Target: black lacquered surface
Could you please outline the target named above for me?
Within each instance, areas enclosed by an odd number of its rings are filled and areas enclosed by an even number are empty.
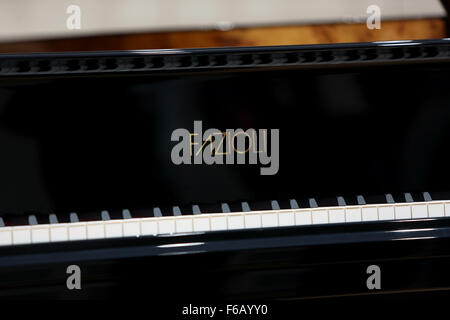
[[[0,160],[0,210],[4,213],[43,212],[93,212],[103,209],[131,209],[198,204],[205,207],[223,202],[280,200],[343,196],[361,194],[367,196],[387,193],[448,191],[449,170],[447,160],[447,142],[450,132],[450,108],[446,82],[449,72],[447,64],[431,64],[341,69],[198,73],[130,76],[33,78],[3,80],[0,84],[0,145],[3,155]],[[203,120],[203,128],[232,129],[280,129],[279,171],[276,175],[260,176],[260,165],[173,165],[170,156],[175,143],[169,140],[174,129],[183,128],[193,132],[193,120]]]
[[[446,82],[450,70],[447,63],[416,64],[407,65],[349,66],[345,68],[300,69],[270,68],[192,72],[169,72],[120,75],[60,76],[1,78],[0,85],[0,211],[7,226],[21,225],[25,213],[56,213],[62,222],[68,222],[70,212],[78,211],[81,221],[100,219],[100,210],[108,209],[114,220],[125,207],[138,217],[150,216],[152,207],[159,206],[165,215],[170,215],[175,204],[188,214],[195,203],[204,211],[220,211],[220,203],[226,202],[236,211],[235,203],[248,201],[252,209],[266,208],[269,200],[278,200],[283,207],[288,199],[298,199],[300,206],[307,206],[306,198],[315,197],[321,205],[335,205],[336,196],[344,196],[348,204],[355,204],[355,195],[363,194],[368,203],[378,203],[385,193],[393,193],[395,201],[405,201],[404,192],[410,192],[416,201],[423,201],[422,191],[430,192],[434,199],[448,199],[449,177],[447,143],[450,132],[450,108]],[[378,264],[383,270],[383,294],[397,295],[448,291],[448,220],[411,221],[303,227],[133,239],[86,241],[6,247],[0,248],[0,296],[22,298],[100,298],[137,299],[151,296],[154,300],[213,299],[294,299],[365,296],[369,294],[365,285],[367,265]],[[280,129],[280,168],[275,176],[260,176],[260,165],[174,165],[169,157],[174,143],[169,140],[173,130],[180,128],[192,130],[194,120],[202,120],[204,128]],[[83,271],[83,291],[68,291],[65,285],[68,264],[79,264]],[[38,223],[47,223],[47,218],[38,215]]]
[[[41,298],[149,299],[165,302],[208,301],[224,302],[233,300],[262,301],[277,299],[288,299],[292,300],[360,297],[381,294],[406,297],[410,294],[449,290],[450,280],[446,271],[450,264],[448,254],[450,229],[448,218],[433,220],[320,226],[243,231],[235,231],[167,237],[146,237],[135,239],[102,240],[0,248],[0,273],[3,279],[0,286],[0,296],[12,298]],[[73,263],[82,269],[83,290],[67,290],[65,283],[67,277],[66,268]],[[376,264],[382,269],[382,291],[369,291],[366,285],[367,267]]]

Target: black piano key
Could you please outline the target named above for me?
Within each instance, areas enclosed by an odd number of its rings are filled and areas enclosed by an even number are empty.
[[[290,209],[298,209],[299,207],[299,205],[296,199],[290,199],[289,201]]]
[[[48,218],[50,224],[55,224],[59,223],[59,220],[56,214],[50,214],[49,213]]]
[[[386,203],[395,203],[399,201],[402,202],[404,202],[404,198],[400,196],[398,196],[394,197],[394,195],[389,193],[385,195],[386,201]]]
[[[80,222],[78,214],[75,212],[73,212],[69,214],[69,218],[71,223],[75,223]]]
[[[281,209],[279,204],[278,201],[274,200],[271,201],[271,206],[272,210],[279,210]]]
[[[182,215],[181,208],[180,210],[179,206],[173,206],[172,209],[172,215],[175,216],[180,216]]]
[[[337,198],[337,202],[338,206],[346,206],[347,204],[345,198],[341,196],[338,196]]]
[[[366,205],[367,203],[365,197],[362,195],[357,195],[356,198],[358,205]]]
[[[37,215],[28,215],[28,225],[37,225],[38,223],[36,216]]]
[[[433,200],[429,192],[423,192],[422,195],[424,199],[424,201],[431,201]]]
[[[405,201],[405,202],[410,203],[415,202],[415,201],[412,195],[410,194],[412,193],[404,193]]]
[[[194,215],[201,214],[201,210],[199,205],[193,205],[192,208],[192,212]]]
[[[450,199],[450,193],[446,192],[414,192],[392,193],[373,195],[339,196],[334,197],[314,198],[313,197],[300,200],[294,199],[273,200],[250,202],[243,201],[230,203],[193,205],[162,207],[157,207],[148,209],[118,210],[104,210],[100,212],[94,212],[46,214],[24,214],[20,215],[5,214],[1,216],[0,225],[9,226],[24,226],[36,224],[100,221],[105,220],[170,216],[177,215],[188,215],[208,213],[235,212],[243,212],[250,211],[290,209],[318,207],[343,206],[373,204],[398,203],[419,202],[437,200],[446,200]]]
[[[310,198],[308,199],[309,207],[312,208],[317,208],[318,206],[317,200],[314,198]]]
[[[130,219],[132,218],[130,210],[126,209],[123,209],[122,212],[122,218],[125,219]]]
[[[241,202],[241,208],[242,212],[248,212],[252,211],[248,203],[249,202]]]

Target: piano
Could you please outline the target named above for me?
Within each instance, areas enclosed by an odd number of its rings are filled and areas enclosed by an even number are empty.
[[[294,302],[416,298],[421,300],[449,295],[450,279],[446,276],[450,261],[450,171],[448,162],[450,131],[450,97],[446,82],[450,73],[450,40],[441,39],[320,45],[226,48],[13,54],[0,54],[0,297],[11,299],[149,299],[153,301],[287,301]],[[81,272],[81,290],[67,288],[68,266],[77,266]],[[370,265],[381,269],[381,287],[374,290],[367,287]],[[214,153],[214,159],[209,164],[207,157]],[[210,140],[208,130],[217,134]]]

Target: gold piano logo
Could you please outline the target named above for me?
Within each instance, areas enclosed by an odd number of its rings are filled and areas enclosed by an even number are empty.
[[[214,128],[206,130],[203,134],[202,121],[194,121],[194,129],[193,134],[184,128],[180,128],[173,131],[170,140],[179,142],[173,148],[171,154],[172,162],[177,165],[184,164],[205,164],[209,165],[218,164],[259,164],[266,166],[260,168],[260,175],[275,175],[279,169],[279,129],[270,129],[270,135],[267,129],[248,129],[245,131],[242,129],[227,129],[223,132]],[[270,143],[270,156],[269,153],[269,141]]]

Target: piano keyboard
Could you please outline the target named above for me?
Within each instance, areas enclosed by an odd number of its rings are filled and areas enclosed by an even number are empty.
[[[173,216],[162,216],[160,208],[153,208],[153,217],[134,218],[129,210],[122,210],[122,218],[111,220],[108,211],[101,211],[101,220],[94,221],[80,222],[76,213],[70,213],[70,222],[60,224],[56,215],[52,214],[48,216],[49,224],[38,224],[36,216],[32,215],[28,217],[28,225],[6,226],[2,218],[0,218],[0,245],[4,246],[71,241],[148,236],[164,236],[217,231],[303,226],[321,224],[334,224],[415,219],[437,218],[450,216],[450,200],[440,201],[432,200],[430,194],[424,191],[423,196],[424,201],[415,202],[409,192],[404,195],[406,202],[395,203],[392,195],[386,194],[386,203],[376,204],[366,204],[363,196],[357,196],[358,205],[346,205],[345,198],[337,197],[338,206],[320,207],[314,198],[309,199],[310,208],[299,208],[296,200],[290,200],[290,209],[281,209],[277,201],[271,201],[272,210],[251,211],[248,203],[242,202],[242,212],[231,212],[227,203],[222,204],[222,213],[200,213],[200,207],[193,205],[193,215],[182,215],[179,207],[173,207]]]

